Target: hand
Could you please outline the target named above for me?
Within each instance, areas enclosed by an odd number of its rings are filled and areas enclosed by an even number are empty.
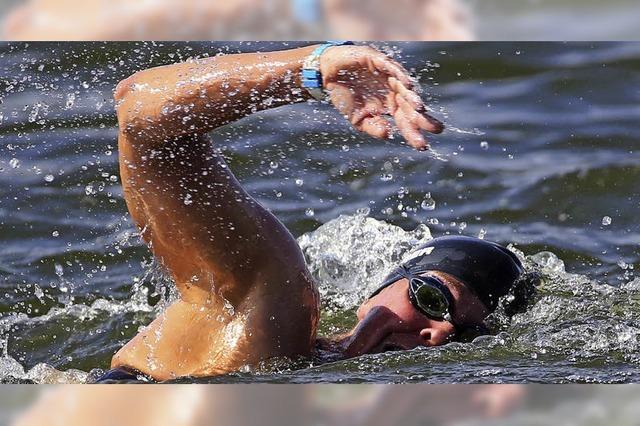
[[[426,113],[426,108],[420,97],[413,89],[413,84],[407,71],[399,64],[384,54],[370,47],[362,46],[337,46],[327,49],[322,55],[320,61],[320,70],[323,76],[323,84],[330,94],[331,102],[341,113],[345,115],[356,129],[378,138],[390,138],[392,131],[391,123],[385,116],[391,116],[408,144],[419,150],[427,150],[428,144],[420,130],[425,130],[432,133],[441,133],[444,127],[442,123]]]

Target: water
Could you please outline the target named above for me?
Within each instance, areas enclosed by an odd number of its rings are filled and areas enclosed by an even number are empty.
[[[434,349],[382,354],[322,365],[274,366],[255,374],[228,375],[211,381],[340,382],[512,382],[627,382],[640,380],[638,352],[640,341],[640,283],[634,274],[638,267],[640,158],[637,151],[639,117],[640,44],[608,43],[572,44],[488,43],[480,44],[388,44],[420,79],[430,106],[450,129],[432,140],[437,156],[413,151],[395,141],[380,143],[353,132],[329,106],[300,104],[261,113],[219,130],[213,135],[237,176],[249,191],[277,215],[298,238],[323,294],[322,333],[341,332],[353,324],[353,310],[391,265],[422,240],[447,233],[477,235],[509,245],[526,259],[527,268],[541,270],[546,278],[532,309],[509,320],[496,317],[497,335]],[[117,170],[116,124],[111,93],[116,83],[136,70],[207,54],[257,49],[256,43],[224,45],[207,43],[63,44],[3,45],[0,52],[0,381],[81,382],[92,368],[107,368],[113,353],[155,317],[171,297],[172,288],[139,239],[126,211]]]

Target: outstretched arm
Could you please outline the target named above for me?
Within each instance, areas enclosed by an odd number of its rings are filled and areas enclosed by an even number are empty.
[[[299,77],[303,61],[317,46],[274,52],[230,55],[193,61],[149,69],[135,74],[119,84],[116,90],[118,116],[121,130],[129,138],[138,142],[159,144],[180,136],[205,133],[257,111],[306,100],[309,95],[301,88]],[[384,116],[392,117],[404,137],[414,147],[424,149],[427,145],[418,130],[425,130],[436,133],[442,132],[442,124],[428,115],[420,98],[413,90],[413,83],[402,66],[377,50],[363,46],[336,46],[325,51],[321,58],[320,67],[324,80],[324,87],[330,92],[332,102],[357,129],[376,137],[385,138],[390,136],[392,128]]]

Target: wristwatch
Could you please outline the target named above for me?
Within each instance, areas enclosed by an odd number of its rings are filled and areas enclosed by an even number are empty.
[[[322,76],[320,70],[320,57],[325,50],[331,47],[345,45],[353,45],[353,42],[349,41],[328,41],[318,47],[304,60],[301,77],[302,87],[306,88],[307,90],[314,99],[322,101],[326,99],[326,95],[323,88]]]

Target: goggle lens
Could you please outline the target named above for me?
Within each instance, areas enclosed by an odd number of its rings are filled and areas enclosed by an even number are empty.
[[[449,303],[443,292],[433,285],[422,280],[418,279],[413,279],[411,283],[412,291],[416,302],[420,308],[422,310],[429,316],[439,319],[445,318],[448,315]]]

